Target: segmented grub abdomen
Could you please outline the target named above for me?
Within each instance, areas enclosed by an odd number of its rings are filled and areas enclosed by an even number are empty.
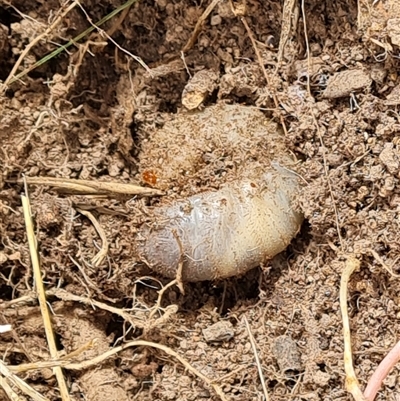
[[[138,242],[138,251],[141,257],[154,270],[167,277],[175,278],[179,262],[183,257],[183,280],[192,282],[219,279],[242,274],[274,256],[284,250],[299,230],[302,222],[302,214],[293,208],[293,201],[298,189],[298,177],[292,172],[275,162],[259,180],[245,180],[227,185],[215,192],[205,192],[154,210],[156,223],[142,228]],[[178,237],[183,250],[183,256],[181,252]]]

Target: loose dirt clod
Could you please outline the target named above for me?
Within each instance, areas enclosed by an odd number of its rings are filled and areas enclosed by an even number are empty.
[[[323,94],[323,98],[331,99],[343,97],[350,95],[350,93],[368,88],[372,82],[370,75],[366,72],[362,70],[347,70],[339,72],[329,79],[327,86]]]

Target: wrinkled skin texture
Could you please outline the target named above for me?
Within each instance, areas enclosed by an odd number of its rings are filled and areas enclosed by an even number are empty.
[[[140,248],[142,258],[147,261],[151,268],[163,275],[172,278],[176,276],[176,271],[181,258],[181,254],[178,237],[183,249],[183,280],[192,282],[207,280],[222,279],[232,276],[242,274],[274,256],[285,249],[300,228],[302,216],[291,207],[291,201],[297,187],[297,176],[277,165],[276,168],[265,174],[259,182],[247,181],[229,185],[215,192],[206,192],[158,209],[159,224],[145,230],[141,233],[145,239]]]
[[[184,281],[196,281],[222,279],[243,273],[274,257],[278,253],[284,250],[299,230],[302,220],[302,214],[292,208],[299,184],[299,178],[292,170],[295,166],[295,160],[287,152],[281,135],[275,124],[271,122],[257,109],[238,105],[219,104],[208,108],[203,111],[179,114],[152,135],[142,150],[142,159],[147,168],[151,168],[159,178],[158,185],[166,191],[183,176],[183,171],[200,171],[208,167],[203,158],[207,151],[217,155],[219,159],[225,159],[236,167],[226,170],[227,181],[216,191],[205,191],[196,195],[172,201],[161,199],[165,203],[151,210],[151,221],[143,225],[138,233],[137,250],[140,257],[150,268],[167,277],[174,278],[181,260],[183,264],[182,277]],[[162,160],[159,167],[156,160]]]

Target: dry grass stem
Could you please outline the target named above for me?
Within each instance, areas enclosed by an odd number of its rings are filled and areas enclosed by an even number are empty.
[[[92,263],[94,266],[98,266],[102,263],[108,252],[109,246],[106,235],[103,229],[92,213],[88,211],[78,208],[77,207],[78,212],[87,217],[91,222],[95,228],[100,238],[101,238],[102,244],[100,251],[92,258]]]
[[[0,384],[9,396],[11,400],[20,400],[17,395],[11,387],[11,384],[15,386],[21,390],[25,394],[35,401],[50,401],[44,397],[35,390],[12,372],[10,368],[7,366],[0,360]],[[60,367],[56,369],[61,369]]]
[[[26,177],[27,184],[38,185],[46,185],[54,187],[59,190],[68,190],[74,193],[93,195],[102,195],[119,194],[132,196],[136,195],[145,196],[158,196],[163,195],[162,191],[155,189],[143,187],[134,184],[130,184],[113,182],[106,182],[63,178],[43,177]]]
[[[6,379],[0,374],[0,386],[4,391],[8,397],[10,401],[23,401],[14,391],[8,383]]]
[[[197,22],[191,36],[185,46],[183,47],[182,52],[186,52],[192,48],[196,41],[198,36],[200,33],[202,29],[203,25],[205,21],[211,13],[216,6],[221,0],[212,0],[212,1],[200,17]]]
[[[352,356],[351,337],[349,319],[347,307],[347,292],[349,280],[352,273],[360,268],[360,262],[353,256],[348,256],[341,276],[340,293],[340,306],[342,317],[344,341],[344,364],[346,376],[346,388],[353,396],[356,401],[367,401],[362,392],[354,370]]]
[[[50,315],[46,301],[46,296],[42,279],[42,275],[40,267],[39,258],[37,248],[37,242],[35,237],[31,213],[31,209],[28,194],[21,196],[24,217],[28,241],[33,272],[35,284],[44,325],[47,340],[51,357],[57,360],[58,356],[58,351],[56,346],[55,339],[51,324]],[[61,368],[55,368],[54,372],[56,376],[62,400],[66,401],[70,400],[69,394]]]
[[[259,376],[262,386],[265,399],[265,401],[269,401],[269,397],[264,377],[262,370],[262,367],[260,362],[254,337],[253,337],[250,326],[246,317],[247,316],[244,316],[244,320],[249,337],[252,348],[256,363]]]
[[[98,340],[94,339],[89,342],[81,347],[62,357],[56,360],[45,361],[41,361],[29,363],[19,364],[21,365],[9,366],[8,369],[13,373],[21,373],[33,370],[37,370],[46,369],[57,367],[62,367],[72,363],[72,360],[77,357],[82,353],[96,346],[97,341]]]
[[[64,10],[60,14],[48,28],[41,34],[35,37],[26,47],[20,55],[17,61],[14,65],[12,69],[4,83],[1,87],[0,92],[3,92],[11,82],[13,80],[14,76],[22,62],[25,57],[34,46],[41,40],[50,34],[55,28],[65,17],[77,4],[73,2]]]
[[[301,3],[301,7],[303,22],[304,35],[305,39],[307,54],[307,70],[308,68],[307,75],[307,88],[308,94],[310,98],[312,97],[311,93],[310,82],[311,65],[310,56],[310,49],[307,30],[307,26],[305,9],[304,0],[302,0]]]

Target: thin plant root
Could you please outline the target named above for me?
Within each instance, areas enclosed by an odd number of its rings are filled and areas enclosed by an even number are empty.
[[[378,367],[369,380],[366,388],[364,392],[364,396],[367,401],[373,401],[382,384],[383,381],[387,376],[393,367],[399,362],[400,358],[400,340],[386,356],[381,362]]]
[[[280,108],[280,104],[277,96],[272,86],[264,65],[264,63],[251,30],[244,15],[240,15],[240,10],[234,7],[231,1],[231,7],[234,14],[239,17],[246,30],[251,42],[259,64],[264,76],[267,86],[272,93],[271,93],[277,113]],[[285,135],[287,135],[287,128],[283,116],[279,115],[281,125]]]
[[[41,362],[40,369],[44,367],[63,367],[70,370],[84,370],[96,366],[110,358],[112,356],[128,348],[143,346],[159,349],[177,360],[188,370],[207,384],[214,389],[215,393],[219,396],[222,401],[228,401],[222,389],[219,385],[215,384],[215,380],[210,379],[194,367],[176,352],[170,348],[164,345],[143,340],[135,340],[137,341],[132,341],[120,346],[115,347],[92,359],[77,363],[71,363],[63,359],[45,362]],[[36,369],[40,367],[34,364],[25,364],[17,366],[8,366],[9,372],[18,372]]]
[[[37,36],[31,41],[20,55],[17,61],[14,65],[12,69],[4,83],[1,87],[0,91],[5,91],[10,84],[18,79],[15,76],[16,72],[24,59],[32,48],[44,38],[49,35],[66,16],[78,3],[72,2],[66,9],[61,12],[59,16],[55,18],[54,22],[41,34]]]
[[[346,390],[351,393],[356,401],[367,401],[362,392],[354,370],[352,358],[351,338],[349,320],[347,305],[347,290],[350,277],[352,273],[360,268],[360,262],[353,256],[348,256],[341,278],[340,291],[340,306],[343,323],[344,347],[344,364],[346,376]]]
[[[372,249],[369,249],[369,250],[372,255],[392,277],[396,278],[400,278],[400,275],[393,272],[393,265],[394,265],[396,261],[395,261],[391,267],[387,265],[379,255],[377,252]]]
[[[95,267],[99,266],[107,255],[109,247],[106,235],[103,229],[92,213],[88,211],[78,208],[77,209],[79,213],[80,213],[89,219],[95,228],[102,241],[102,245],[100,251],[92,258],[92,262]]]

